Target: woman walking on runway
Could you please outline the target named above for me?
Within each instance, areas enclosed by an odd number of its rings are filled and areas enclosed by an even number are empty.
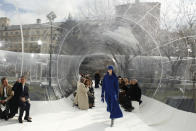
[[[107,111],[110,112],[111,126],[112,127],[114,123],[114,119],[123,117],[122,111],[121,111],[118,100],[119,94],[118,79],[114,72],[114,70],[112,66],[108,66],[108,71],[106,75],[104,76],[102,88],[102,92],[101,96],[102,98],[102,102],[104,102],[104,98],[105,96],[105,100],[107,104]]]

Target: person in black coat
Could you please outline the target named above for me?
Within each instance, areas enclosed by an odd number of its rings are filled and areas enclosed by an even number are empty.
[[[142,103],[141,98],[142,93],[137,81],[138,80],[131,80],[130,82],[130,86],[127,91],[126,94],[129,100],[132,101],[138,101],[140,105]]]
[[[20,109],[19,116],[18,121],[19,119],[19,123],[23,123],[23,120],[22,119],[24,111],[26,111],[26,114],[24,119],[28,122],[32,122],[31,118],[29,117],[30,109],[30,103],[29,94],[29,90],[28,86],[25,85],[26,81],[26,79],[23,75],[21,78],[21,82],[18,86],[19,90],[19,95],[20,93],[19,98],[19,105]]]
[[[100,72],[96,72],[94,77],[95,79],[95,88],[99,88],[99,85],[101,77],[99,73]]]
[[[12,98],[10,102],[11,103],[10,106],[10,113],[9,117],[12,118],[16,115],[15,114],[19,113],[18,112],[19,102],[20,92],[20,88],[19,87],[21,80],[20,82],[20,77],[15,83],[13,86],[12,91],[14,92],[14,96]]]
[[[121,96],[120,94],[119,99],[121,105],[125,110],[126,111],[130,112],[134,109],[132,105],[131,100],[130,101],[129,97],[128,93],[127,93],[130,87],[130,86],[129,82],[127,78],[126,78],[124,79],[123,79],[121,87],[121,94],[120,92]]]

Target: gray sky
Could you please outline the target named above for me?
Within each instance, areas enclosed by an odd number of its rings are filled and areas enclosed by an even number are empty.
[[[50,11],[54,11],[56,13],[57,17],[56,21],[61,21],[70,13],[75,17],[80,17],[92,15],[97,15],[105,13],[112,14],[113,10],[113,7],[116,5],[125,3],[130,2],[134,2],[134,0],[0,0],[0,16],[5,16],[10,18],[11,20],[11,24],[17,24],[21,23],[24,24],[35,23],[36,18],[41,18],[43,22],[46,22],[46,14],[50,12]],[[166,15],[168,21],[173,21],[173,17],[174,19],[176,15],[176,12],[178,12],[178,8],[177,7],[182,0],[139,0],[142,2],[150,1],[155,2],[161,2],[162,6],[161,10],[161,14],[167,14],[167,17]],[[185,2],[184,4],[196,7],[193,3],[195,4],[196,0],[184,0]]]

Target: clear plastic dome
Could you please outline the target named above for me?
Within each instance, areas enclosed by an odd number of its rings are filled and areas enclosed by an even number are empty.
[[[48,1],[48,2],[36,0],[25,1],[23,0],[5,0],[0,3],[0,50],[0,63],[1,77],[6,76],[12,85],[20,75],[24,75],[28,78],[28,82],[31,92],[31,98],[34,100],[54,100],[67,97],[75,91],[77,82],[80,73],[90,73],[92,76],[98,69],[103,77],[108,65],[113,65],[118,76],[125,77],[131,79],[137,79],[142,89],[143,94],[178,108],[183,104],[182,110],[186,110],[191,112],[195,112],[195,101],[196,97],[195,93],[196,71],[196,49],[195,2],[192,0],[188,1],[142,0],[118,0],[82,0],[74,0],[70,1],[66,0]],[[181,99],[181,102],[176,102]]]

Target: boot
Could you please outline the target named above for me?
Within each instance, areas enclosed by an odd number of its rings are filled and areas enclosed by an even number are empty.
[[[25,117],[24,120],[26,120],[28,122],[32,122],[31,118],[29,117]]]
[[[113,127],[114,123],[114,119],[111,119],[111,127]]]
[[[129,107],[131,108],[126,108],[125,111],[130,112],[132,112],[134,109],[134,107]]]
[[[19,123],[23,123],[23,120],[20,118],[18,119]]]
[[[140,106],[142,102],[142,101],[140,99],[139,104]]]
[[[6,121],[8,121],[9,117],[6,115],[4,119]]]

